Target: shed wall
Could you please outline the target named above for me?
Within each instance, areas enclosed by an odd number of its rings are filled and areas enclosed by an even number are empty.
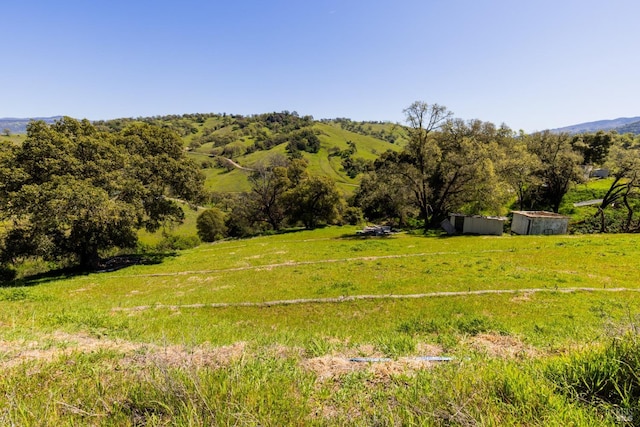
[[[514,233],[522,235],[537,235],[544,234],[549,235],[566,234],[568,230],[568,225],[569,219],[562,217],[549,217],[531,216],[531,217],[515,212],[514,211],[511,229]]]
[[[529,234],[544,234],[548,235],[565,234],[567,233],[568,225],[568,218],[533,218],[532,225]]]
[[[513,215],[511,227],[512,232],[521,235],[526,235],[528,231],[529,218],[519,213],[514,213]]]
[[[484,235],[502,235],[503,231],[503,220],[491,218],[473,217],[465,217],[463,229],[463,233],[479,234]]]

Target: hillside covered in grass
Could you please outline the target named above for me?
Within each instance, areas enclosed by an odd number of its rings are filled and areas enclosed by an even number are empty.
[[[636,314],[640,306],[636,238],[630,235],[483,237],[427,237],[402,233],[379,239],[356,237],[354,227],[330,228],[208,244],[165,258],[161,264],[139,265],[103,273],[38,276],[0,289],[0,424],[17,425],[528,425],[612,426],[637,415],[640,384],[635,373],[640,367]]]
[[[15,425],[615,425],[640,420],[640,358],[637,238],[632,233],[638,225],[637,140],[606,134],[571,136],[548,133],[518,135],[507,128],[480,121],[453,119],[445,107],[416,102],[411,107],[412,128],[384,123],[355,123],[345,119],[319,121],[285,112],[246,117],[204,114],[91,123],[67,118],[52,126],[36,122],[25,139],[2,142],[0,195],[5,202],[0,291],[0,424]],[[433,229],[448,212],[482,213],[517,208],[550,208],[572,216],[574,236],[446,236]],[[374,239],[357,234],[365,219],[403,225],[405,231]],[[586,178],[582,162],[611,167],[611,177],[600,180]],[[82,263],[85,243],[92,251],[89,265]],[[602,198],[598,204],[582,206],[577,202]],[[214,237],[204,243],[203,223]]]
[[[206,186],[209,190],[223,193],[248,191],[249,187],[248,172],[259,164],[267,164],[272,157],[298,154],[309,162],[308,170],[311,174],[331,177],[346,194],[352,193],[368,163],[373,161],[382,153],[388,150],[398,150],[406,144],[408,137],[406,127],[397,124],[373,122],[354,122],[348,119],[340,119],[316,121],[311,117],[285,111],[247,116],[238,115],[198,114],[134,119],[152,122],[176,131],[182,138],[189,152],[189,156],[201,166],[207,178]],[[100,127],[117,130],[133,119],[122,119],[96,123]],[[346,162],[340,153],[354,146],[354,151]],[[231,159],[238,167],[225,159]]]
[[[9,276],[17,265],[39,259],[65,265],[99,266],[102,259],[122,252],[185,249],[206,241],[230,237],[248,237],[303,227],[307,229],[340,224],[383,223],[405,229],[422,228],[425,234],[438,229],[451,212],[475,215],[507,215],[510,210],[547,210],[572,216],[572,233],[639,231],[638,138],[609,133],[571,135],[542,132],[527,135],[493,123],[456,118],[445,106],[417,101],[404,111],[408,126],[376,122],[354,122],[348,119],[318,120],[287,111],[253,115],[193,114],[88,122],[66,117],[52,125],[34,121],[23,141],[10,136],[2,142],[1,170],[8,185],[2,188],[6,225],[2,264]],[[610,170],[611,178],[600,181],[589,180],[588,171],[598,167]],[[111,221],[121,226],[103,226]],[[102,205],[95,207],[98,194]],[[68,209],[58,208],[66,202]]]

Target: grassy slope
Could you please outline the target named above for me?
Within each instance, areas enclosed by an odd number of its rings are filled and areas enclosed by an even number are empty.
[[[259,302],[283,299],[322,298],[356,295],[416,294],[429,292],[507,289],[586,287],[596,288],[613,287],[637,288],[634,255],[635,239],[625,236],[618,238],[585,238],[525,239],[517,237],[496,239],[456,238],[446,240],[402,236],[384,241],[343,240],[324,232],[254,239],[248,242],[229,242],[201,247],[154,267],[136,267],[123,272],[62,282],[48,289],[49,295],[70,294],[55,304],[58,310],[66,307],[71,313],[75,306],[94,311],[98,318],[116,307],[133,307],[158,304],[181,305],[233,302]],[[265,339],[277,342],[285,337],[300,346],[309,334],[322,333],[333,322],[343,317],[340,311],[351,306],[363,308],[362,322],[350,325],[340,323],[340,328],[331,331],[339,339],[371,340],[380,332],[391,333],[400,321],[414,318],[437,319],[446,307],[447,316],[474,314],[493,318],[505,331],[521,333],[538,342],[562,341],[593,332],[590,325],[579,323],[590,317],[589,313],[576,314],[581,320],[577,322],[563,318],[576,308],[553,306],[561,301],[582,300],[581,296],[533,295],[530,304],[509,304],[513,295],[465,297],[435,300],[384,302],[372,301],[349,303],[342,307],[308,306],[275,308],[270,311],[277,315],[266,322],[253,316],[265,316],[264,309],[186,309],[185,316],[174,316],[173,310],[153,310],[141,313],[140,324],[127,313],[115,316],[122,320],[129,319],[130,329],[127,333],[144,340],[158,340],[163,336],[171,341],[183,339],[179,323],[193,325],[190,339],[227,344],[240,340]],[[197,323],[214,314],[224,320],[226,313],[251,319],[252,328],[223,330],[215,327],[215,337],[210,330],[196,328]],[[306,314],[309,309],[332,312],[326,319],[304,326]],[[294,329],[269,331],[270,325],[281,320]],[[175,329],[166,330],[163,325],[174,322],[166,316],[175,317]],[[535,331],[534,324],[550,330],[542,335]],[[555,301],[546,312],[535,313],[550,301]],[[625,295],[629,303],[637,299],[634,293]],[[375,314],[376,308],[385,307],[386,314]],[[552,320],[545,317],[551,312],[558,313]],[[427,313],[436,306],[436,315]],[[86,289],[76,294],[73,289]],[[570,323],[572,328],[562,331]]]
[[[358,150],[355,156],[369,160],[373,160],[381,153],[389,149],[399,149],[399,146],[370,136],[366,136],[341,129],[337,124],[317,123],[314,127],[320,134],[321,148],[319,152],[314,154],[304,153],[304,157],[309,161],[309,172],[315,175],[325,175],[331,177],[346,194],[350,194],[358,183],[359,179],[351,179],[342,170],[339,158],[329,158],[328,150],[334,147],[341,149],[347,148],[347,141],[355,142]],[[208,169],[204,171],[207,176],[206,185],[208,189],[221,192],[239,192],[249,190],[249,185],[246,172],[236,170],[228,172],[223,169]],[[256,152],[234,158],[237,163],[249,168],[258,163],[268,161],[269,157],[276,155],[286,155],[284,143],[269,150]],[[207,153],[213,148],[210,144],[206,144],[190,155],[198,162],[207,159]],[[250,137],[243,137],[244,141],[237,140],[232,144],[240,144],[247,145],[253,143]],[[230,133],[230,126],[216,131],[220,134]],[[215,122],[209,123],[210,119],[205,123],[205,127],[212,127]],[[391,127],[393,125],[375,125],[380,127],[385,126]]]
[[[186,425],[212,417],[206,424],[321,424],[368,425],[385,418],[389,424],[436,423],[459,412],[469,419],[493,424],[564,425],[612,425],[612,418],[563,398],[543,377],[545,361],[572,349],[605,340],[610,327],[628,324],[640,307],[637,237],[633,235],[480,237],[431,238],[401,234],[385,239],[352,239],[353,228],[326,229],[204,245],[157,265],[133,267],[114,272],[32,282],[29,286],[0,289],[0,409],[0,421],[22,424],[86,422],[113,420],[113,424],[156,420]],[[522,289],[518,294],[487,294],[398,299],[378,299],[254,307],[209,307],[205,304],[250,302],[357,295],[397,295],[449,291],[489,290]],[[343,358],[358,356],[394,357],[428,355],[441,352],[464,362],[424,370],[398,363],[352,367]],[[557,290],[575,287],[605,288],[624,287],[630,291],[561,293]],[[233,360],[221,356],[239,348],[243,350]],[[180,363],[167,359],[174,351]],[[246,408],[243,412],[229,411],[228,407]],[[529,288],[541,288],[545,292],[530,293]]]
[[[163,233],[166,233],[178,236],[193,236],[197,235],[196,222],[198,214],[202,212],[203,208],[193,208],[184,203],[180,204],[185,214],[184,223],[171,225],[152,233],[142,230],[138,234],[140,243],[150,246],[154,246],[161,242],[163,238]]]
[[[0,141],[7,141],[16,144],[20,144],[25,140],[26,136],[26,134],[13,134],[9,136],[1,135],[0,137]]]
[[[571,189],[565,197],[561,206],[560,213],[571,216],[571,224],[594,217],[597,210],[597,206],[574,207],[572,203],[593,199],[602,198],[611,184],[611,179],[597,179],[578,185]],[[309,170],[313,173],[324,173],[334,179],[345,194],[349,194],[357,185],[358,179],[351,179],[338,172],[340,165],[335,157],[329,158],[319,155],[313,156],[305,153],[305,157],[310,161]],[[250,187],[246,177],[248,172],[235,169],[229,172],[219,169],[205,169],[204,172],[211,177],[206,181],[209,189],[218,191],[222,188],[231,189],[235,192],[248,191]],[[184,236],[196,234],[195,223],[198,212],[185,208],[186,218],[185,223],[167,231],[171,233]],[[242,160],[238,160],[241,164],[249,166],[266,159],[264,152],[257,152],[247,156]],[[158,243],[162,238],[162,231],[152,234],[141,232],[141,241],[146,244]],[[272,148],[270,155],[278,154],[285,155],[284,146]],[[334,136],[328,140],[333,143],[340,141],[339,137],[352,136],[335,132]],[[321,153],[327,153],[323,142]],[[213,182],[218,182],[218,187],[211,187]],[[357,146],[368,146],[364,144]],[[360,150],[357,154],[362,154]]]

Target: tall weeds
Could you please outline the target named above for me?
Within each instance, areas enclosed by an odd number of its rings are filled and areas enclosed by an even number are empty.
[[[547,370],[547,376],[556,386],[561,393],[586,404],[593,405],[600,411],[612,412],[619,422],[627,425],[640,426],[640,337],[634,332],[628,332],[595,349],[591,349],[572,355],[568,356],[557,362],[550,364]]]

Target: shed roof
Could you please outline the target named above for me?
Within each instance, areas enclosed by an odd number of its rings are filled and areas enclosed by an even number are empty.
[[[550,218],[565,219],[569,219],[569,217],[552,212],[542,211],[513,211],[514,214],[518,214],[529,217],[534,218]]]
[[[452,216],[463,217],[477,218],[493,220],[498,220],[505,221],[509,218],[505,217],[499,216],[493,216],[473,215],[457,213],[451,213],[448,215]]]

